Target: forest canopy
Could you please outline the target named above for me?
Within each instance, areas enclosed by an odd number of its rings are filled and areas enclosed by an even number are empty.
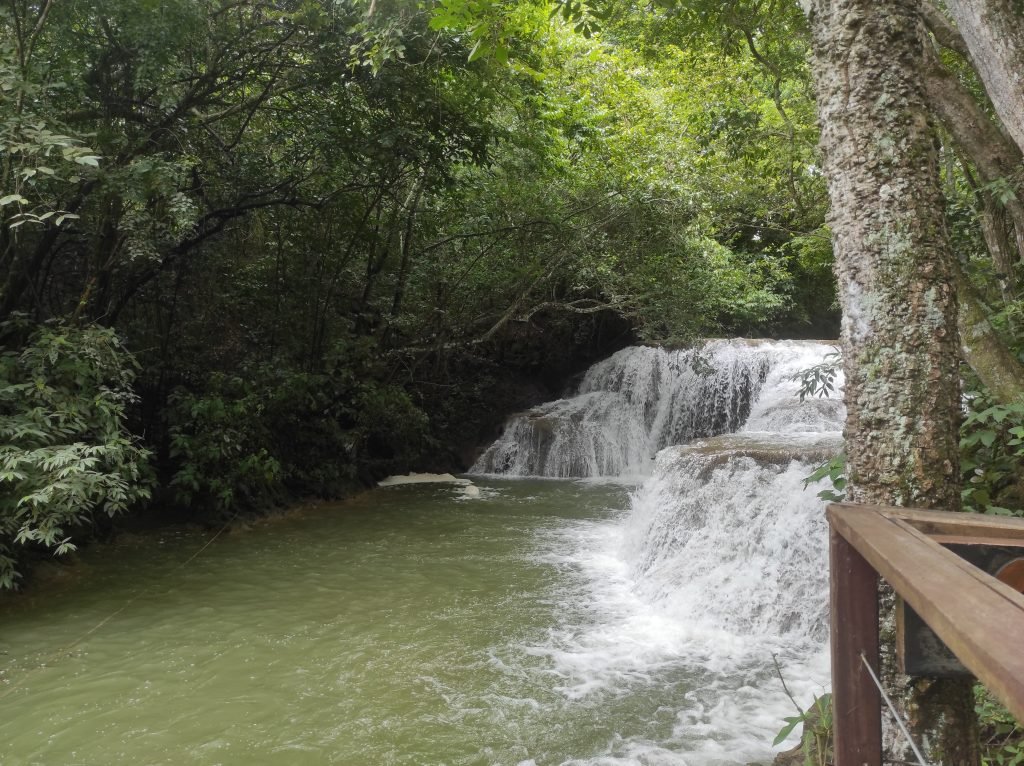
[[[589,360],[633,340],[676,344],[709,334],[816,334],[834,332],[835,310],[811,97],[802,55],[771,62],[763,51],[694,35],[659,15],[613,20],[599,32],[557,15],[561,6],[527,2],[504,8],[499,31],[480,9],[383,2],[12,2],[0,6],[0,175],[0,343],[0,551],[5,586],[16,584],[15,560],[27,550],[71,550],[81,532],[145,501],[202,519],[295,496],[336,494],[391,472],[429,464],[458,466],[504,412],[538,398],[536,378],[553,389]]]
[[[73,549],[76,540],[131,508],[169,509],[176,518],[213,519],[298,496],[335,496],[399,470],[460,467],[507,413],[553,394],[588,362],[630,342],[685,344],[705,335],[836,336],[838,315],[805,20],[795,3],[738,1],[632,6],[616,4],[287,0],[6,1],[0,12],[0,585],[16,585],[18,558]],[[950,128],[942,137],[946,213],[962,267],[962,288],[991,340],[1016,362],[1018,240],[1013,239],[1020,155],[985,166]],[[980,506],[1013,507],[1015,452],[1012,417],[975,439],[980,464],[1001,466],[977,488]],[[936,71],[963,91],[991,129],[995,125],[970,64],[954,48],[938,46]]]

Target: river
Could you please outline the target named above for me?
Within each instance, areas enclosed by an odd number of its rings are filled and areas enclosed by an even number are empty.
[[[809,463],[738,455],[709,467],[710,479],[686,460],[706,460],[707,447],[689,455],[665,450],[639,490],[633,481],[472,477],[479,493],[451,484],[416,484],[377,489],[342,503],[310,506],[219,535],[177,529],[130,537],[85,551],[74,568],[0,607],[0,763],[6,765],[223,764],[480,765],[701,766],[770,761],[774,736],[793,709],[775,672],[774,654],[794,695],[804,704],[827,686],[827,655],[823,634],[823,525],[814,492],[801,487]],[[700,499],[700,486],[714,486],[714,509]]]

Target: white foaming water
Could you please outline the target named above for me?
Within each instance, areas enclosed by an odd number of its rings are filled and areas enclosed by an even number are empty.
[[[553,477],[642,476],[650,474],[652,459],[658,450],[699,438],[732,432],[748,421],[752,405],[766,399],[757,421],[764,430],[788,430],[774,427],[788,416],[789,403],[782,401],[797,385],[787,378],[821,360],[828,347],[816,342],[733,340],[709,340],[699,349],[670,351],[648,347],[630,347],[589,368],[575,395],[541,405],[511,418],[502,435],[478,459],[469,473]],[[834,403],[817,405],[822,411],[820,427],[840,416]]]
[[[795,713],[775,675],[772,656],[777,656],[791,690],[804,706],[827,688],[825,528],[815,490],[802,488],[812,464],[794,460],[785,465],[758,465],[754,458],[731,458],[702,479],[686,475],[686,461],[667,449],[659,458],[656,475],[634,494],[631,512],[605,522],[577,523],[544,540],[547,562],[575,571],[577,586],[559,594],[562,623],[554,627],[545,641],[527,650],[544,658],[559,678],[558,690],[572,703],[585,706],[612,697],[627,697],[652,685],[674,688],[667,733],[654,737],[629,736],[610,742],[606,753],[565,761],[578,766],[705,766],[767,761],[784,718]]]
[[[796,432],[842,432],[846,414],[841,395],[843,379],[841,371],[834,382],[836,389],[829,397],[808,397],[801,402],[799,376],[801,372],[822,363],[838,349],[820,342],[799,342],[788,341],[772,344],[775,354],[769,375],[741,430],[779,433]]]
[[[710,440],[686,447],[670,448],[660,453],[655,476],[632,496],[632,512],[624,528],[624,558],[632,564],[637,595],[663,613],[705,625],[752,642],[752,650],[762,653],[767,645],[777,649],[820,642],[825,637],[826,525],[816,487],[804,488],[804,480],[816,464],[798,454],[802,450],[839,451],[840,441],[817,438],[786,442],[784,446],[757,446],[741,451],[745,439],[723,438],[720,449]]]
[[[660,450],[651,476],[631,495],[631,511],[606,522],[576,524],[543,541],[547,561],[576,571],[578,586],[562,594],[563,622],[529,652],[546,658],[559,676],[561,694],[582,704],[598,695],[626,695],[648,683],[678,685],[679,697],[669,737],[614,739],[604,755],[565,762],[589,766],[738,764],[771,758],[770,743],[793,708],[775,674],[773,654],[783,668],[790,688],[804,706],[827,688],[827,528],[817,487],[804,488],[804,480],[819,462],[840,450],[844,406],[838,398],[799,400],[795,374],[822,361],[831,348],[821,343],[713,343],[704,348],[710,363],[729,361],[712,376],[700,376],[690,358],[650,349],[628,349],[590,370],[577,397],[548,404],[516,419],[474,469],[520,474],[548,471],[555,475],[637,471],[654,449],[703,435],[741,431]],[[566,455],[608,455],[618,445],[614,460],[588,460]],[[718,414],[688,396],[710,397]],[[613,413],[613,422],[601,421],[601,412]]]
[[[650,460],[659,449],[694,438],[735,430],[744,420],[769,370],[771,355],[764,344],[740,340],[714,340],[695,350],[671,351],[648,347],[630,347],[589,368],[575,396],[544,404],[510,419],[501,438],[488,448],[469,472],[473,473],[569,477],[643,475],[650,472]]]

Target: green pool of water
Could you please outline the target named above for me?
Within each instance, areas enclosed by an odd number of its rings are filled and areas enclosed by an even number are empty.
[[[686,680],[669,671],[662,679],[622,671],[610,686],[606,677],[589,689],[588,656],[576,671],[559,663],[557,649],[595,618],[572,606],[590,587],[576,562],[557,548],[620,515],[627,502],[624,488],[565,482],[485,482],[483,498],[465,500],[449,485],[417,485],[378,490],[341,504],[312,507],[224,535],[186,564],[211,536],[191,531],[165,531],[91,548],[68,575],[0,605],[0,763],[13,764],[531,764],[632,762],[624,752],[639,743],[671,739],[677,701],[686,690]]]

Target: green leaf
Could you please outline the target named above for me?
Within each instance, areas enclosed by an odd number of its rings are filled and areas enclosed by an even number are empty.
[[[776,746],[782,743],[804,719],[803,715],[784,718],[787,723],[779,732],[771,745]]]
[[[1019,515],[1019,513],[1007,508],[993,505],[986,506],[986,507],[984,512],[989,515],[1006,516],[1010,516]]]

